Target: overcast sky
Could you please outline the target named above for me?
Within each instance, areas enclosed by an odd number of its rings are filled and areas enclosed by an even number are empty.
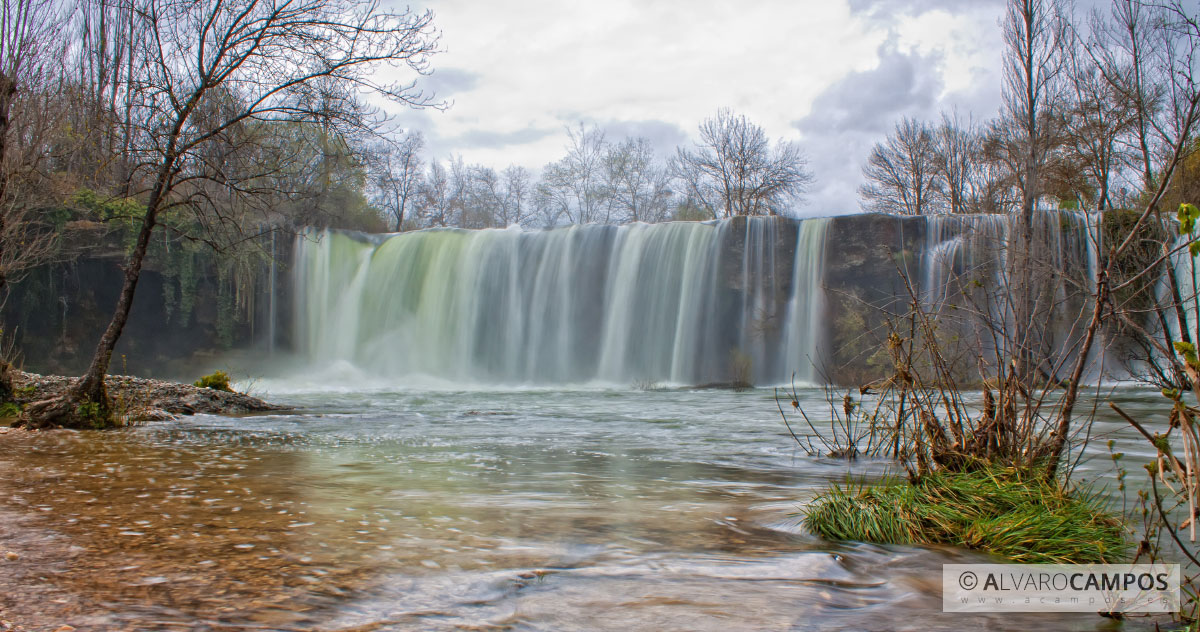
[[[817,181],[797,214],[824,215],[858,211],[862,163],[871,147],[904,115],[931,118],[952,107],[981,120],[995,116],[999,100],[1001,0],[745,0],[741,2],[628,0],[573,2],[562,0],[428,0],[412,7],[433,9],[444,52],[433,58],[434,74],[421,83],[453,103],[447,111],[396,112],[398,124],[425,132],[428,157],[444,159],[452,154],[499,169],[514,163],[535,171],[565,154],[566,127],[580,122],[599,125],[612,139],[635,134],[651,138],[664,160],[679,143],[692,142],[699,121],[728,106],[764,127],[770,137],[797,140],[805,150]]]

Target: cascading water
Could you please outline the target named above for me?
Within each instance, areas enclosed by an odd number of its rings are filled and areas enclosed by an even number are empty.
[[[583,382],[704,384],[749,381],[757,384],[784,383],[794,370],[802,382],[815,379],[823,318],[820,294],[828,220],[790,220],[762,216],[717,222],[578,226],[544,231],[440,229],[373,237],[328,232],[300,236],[297,246],[297,341],[316,362],[346,361],[379,376],[428,376],[457,382],[546,384]]]
[[[823,272],[827,236],[830,220],[826,218],[805,220],[800,226],[792,272],[793,280],[790,294],[786,358],[798,358],[802,360],[793,365],[797,382],[818,383],[825,381],[820,373],[825,364],[825,350],[821,343],[824,338],[827,321]]]
[[[1034,215],[1034,275],[1033,323],[1018,326],[1013,320],[1016,297],[1009,293],[1008,260],[1017,221],[1016,216],[997,215],[931,216],[926,218],[919,291],[924,308],[939,314],[942,327],[978,354],[982,353],[985,365],[995,361],[998,349],[1017,340],[1030,328],[1037,330],[1019,343],[1039,346],[1044,357],[1069,360],[1082,334],[1081,319],[1099,268],[1100,219],[1098,215],[1072,211],[1040,211]],[[1048,369],[1057,372],[1071,363],[1062,361],[1061,366]]]
[[[443,229],[373,236],[333,232],[304,234],[296,244],[296,344],[317,364],[348,363],[372,375],[406,384],[422,376],[452,383],[499,384],[631,383],[697,385],[722,383],[783,384],[794,376],[799,384],[874,379],[883,369],[869,362],[872,342],[887,334],[878,328],[880,305],[907,303],[896,263],[913,256],[910,280],[927,310],[934,312],[959,375],[977,379],[979,364],[993,365],[1010,344],[1039,344],[1039,353],[1068,368],[1080,335],[1098,260],[1099,223],[1093,215],[1050,210],[1035,215],[1035,255],[1041,263],[1034,284],[1036,317],[1026,327],[1014,327],[1014,297],[1008,291],[1008,256],[1017,221],[1011,216],[939,216],[920,218],[809,219],[800,221],[774,217],[738,218],[718,222],[575,226],[544,231]],[[869,244],[841,230],[877,230]],[[861,249],[889,249],[886,258]]]
[[[1173,241],[1168,259],[1170,268],[1157,281],[1155,290],[1156,294],[1156,303],[1161,306],[1178,306],[1178,310],[1170,307],[1163,310],[1163,323],[1151,321],[1146,328],[1152,336],[1160,336],[1165,323],[1171,341],[1195,341],[1200,332],[1200,260],[1193,256],[1190,249],[1192,238],[1190,234],[1176,236]]]

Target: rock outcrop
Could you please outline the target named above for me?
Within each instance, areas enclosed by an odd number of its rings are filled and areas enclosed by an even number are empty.
[[[286,409],[246,394],[218,390],[174,382],[127,376],[114,376],[106,378],[107,388],[118,409],[127,421],[147,421],[172,419],[180,415],[206,414],[237,415],[282,410]],[[59,376],[48,376],[18,371],[13,376],[13,398],[19,404],[24,405],[56,397],[65,392],[78,378]]]

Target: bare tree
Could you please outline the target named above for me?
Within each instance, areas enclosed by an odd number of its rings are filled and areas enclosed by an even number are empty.
[[[980,187],[984,170],[980,164],[982,160],[982,135],[977,126],[969,119],[962,121],[956,111],[949,114],[943,113],[939,124],[932,130],[934,146],[935,193],[949,213],[956,214],[982,212],[980,201]]]
[[[418,211],[423,225],[444,227],[452,225],[454,202],[452,198],[449,176],[445,167],[440,162],[432,161],[427,173],[418,190]]]
[[[53,237],[39,225],[34,215],[35,184],[30,179],[45,158],[45,135],[52,122],[47,111],[65,52],[58,43],[65,16],[52,0],[13,0],[4,2],[0,12],[0,298],[4,295],[9,282],[18,278],[22,272],[46,258],[52,250]]]
[[[532,193],[532,177],[526,168],[510,164],[501,174],[503,182],[504,197],[502,206],[501,225],[505,226],[516,225],[524,226],[529,224],[533,216]]]
[[[421,184],[424,170],[420,154],[424,147],[424,138],[420,132],[414,131],[407,134],[397,141],[384,144],[375,161],[373,178],[377,205],[393,218],[395,232],[404,231],[404,222],[408,213],[416,204],[418,190]]]
[[[633,222],[656,222],[665,219],[669,209],[668,203],[671,195],[666,172],[655,162],[653,149],[648,139],[639,137],[626,139],[610,147],[604,158],[605,182],[609,204],[622,220]]]
[[[469,179],[464,207],[469,217],[478,218],[473,222],[482,228],[495,228],[528,224],[530,217],[529,192],[531,184],[528,171],[522,167],[510,166],[502,172],[480,165],[472,165],[468,167]]]
[[[716,116],[703,121],[699,127],[700,141],[693,150],[679,147],[673,162],[672,173],[682,181],[687,196],[701,201],[701,205],[725,216],[777,214],[799,199],[813,180],[804,157],[797,143],[781,140],[771,146],[762,128],[752,123],[743,115],[735,115],[730,109],[720,109]]]
[[[1195,5],[1172,1],[1161,5],[1148,5],[1135,1],[1117,3],[1114,12],[1115,32],[1127,34],[1129,44],[1111,48],[1099,56],[1104,74],[1115,86],[1126,85],[1137,109],[1134,135],[1138,145],[1147,145],[1146,156],[1154,156],[1153,167],[1142,196],[1143,206],[1137,217],[1109,248],[1107,263],[1097,276],[1091,318],[1084,337],[1084,355],[1077,359],[1060,407],[1062,411],[1049,445],[1051,474],[1065,446],[1085,357],[1101,321],[1106,318],[1115,318],[1135,330],[1142,327],[1125,307],[1113,305],[1112,297],[1138,283],[1142,275],[1137,273],[1122,279],[1117,272],[1118,261],[1144,237],[1144,230],[1156,217],[1174,174],[1192,148],[1200,120],[1200,14]],[[1187,375],[1188,386],[1200,394],[1200,385],[1193,361],[1179,362],[1180,357],[1195,352],[1195,342],[1200,332],[1186,333],[1188,322],[1180,307],[1179,286],[1174,280],[1172,266],[1166,266],[1172,284],[1173,306],[1178,317],[1178,331],[1184,338],[1185,348],[1173,348],[1168,330],[1164,342],[1147,333],[1141,338],[1162,358],[1172,358],[1176,371]],[[1134,61],[1136,54],[1148,53],[1138,42],[1156,41],[1154,62],[1143,57],[1144,66]],[[1148,89],[1147,69],[1161,77],[1160,90]],[[1194,223],[1196,217],[1184,217],[1181,210],[1182,225]],[[1152,265],[1157,267],[1170,253],[1165,252]],[[1161,104],[1157,109],[1151,107],[1155,101]]]
[[[455,225],[460,228],[482,228],[487,226],[486,213],[479,213],[478,210],[469,206],[472,181],[472,167],[468,166],[462,156],[458,155],[451,158],[448,162],[448,186],[447,209]]]
[[[567,156],[546,166],[537,193],[539,204],[543,209],[543,215],[554,218],[551,226],[564,216],[570,223],[580,224],[593,223],[607,223],[611,221],[604,184],[604,160],[608,146],[604,133],[597,127],[586,127],[582,123],[574,128],[568,128]]]
[[[1160,141],[1164,127],[1156,121],[1162,113],[1172,60],[1157,50],[1165,19],[1163,9],[1139,0],[1114,0],[1108,15],[1098,12],[1092,16],[1092,37],[1085,47],[1095,67],[1118,99],[1132,109],[1129,135],[1121,139],[1134,156],[1130,162],[1138,170],[1140,190],[1153,189]]]
[[[873,148],[863,172],[866,182],[859,190],[865,210],[904,215],[925,215],[941,211],[937,204],[935,195],[939,184],[934,135],[927,125],[906,116],[896,125],[895,130]]]
[[[427,72],[428,56],[437,49],[431,14],[388,13],[369,0],[141,0],[135,14],[145,34],[136,52],[144,62],[145,72],[137,78],[141,86],[132,105],[137,154],[146,174],[145,211],[138,234],[125,266],[124,284],[111,321],[100,340],[88,371],[63,398],[44,402],[27,410],[33,423],[80,425],[108,419],[110,405],[104,381],[113,350],[127,322],[149,243],[162,211],[175,208],[191,211],[207,225],[221,221],[223,206],[213,204],[212,186],[241,201],[250,200],[256,189],[272,181],[270,171],[235,180],[210,158],[206,149],[241,129],[252,135],[254,127],[311,120],[325,125],[364,129],[370,127],[369,111],[355,99],[359,91],[372,91],[412,107],[434,105],[412,84],[383,84],[376,79],[382,66],[399,66],[418,73]]]
[[[74,123],[84,137],[75,145],[76,159],[92,167],[97,181],[107,181],[128,177],[133,166],[122,151],[128,149],[133,122],[126,119],[131,114],[129,92],[136,89],[134,71],[138,63],[135,48],[139,25],[137,0],[77,0],[78,56],[78,110],[73,113]],[[120,123],[123,112],[126,118],[124,126]]]
[[[1157,270],[1161,270],[1168,292],[1161,293],[1145,288],[1136,293],[1142,273],[1130,270],[1130,278],[1113,278],[1113,309],[1123,328],[1140,347],[1135,358],[1147,369],[1145,379],[1168,388],[1186,386],[1189,379],[1176,362],[1171,362],[1173,340],[1195,345],[1200,333],[1189,327],[1185,306],[1192,306],[1197,292],[1190,273],[1180,275],[1172,260],[1184,255],[1174,253],[1176,225],[1167,214],[1183,202],[1196,202],[1186,197],[1189,166],[1195,163],[1197,128],[1200,123],[1200,86],[1196,83],[1200,70],[1200,17],[1195,6],[1177,2],[1153,3],[1136,0],[1117,0],[1107,14],[1095,14],[1087,52],[1107,85],[1128,109],[1129,127],[1117,140],[1131,174],[1133,195],[1127,196],[1126,203],[1142,208],[1136,236],[1127,238],[1120,244],[1127,249],[1143,248],[1150,235],[1158,242]],[[1149,307],[1139,296],[1152,298]]]
[[[1042,172],[1047,160],[1060,138],[1061,111],[1064,106],[1064,85],[1066,62],[1064,51],[1069,42],[1067,23],[1057,0],[1010,0],[1003,27],[1006,47],[1003,90],[1002,119],[996,123],[999,157],[1007,162],[1021,194],[1019,210],[1022,242],[1026,244],[1032,239],[1033,213],[1045,191]]]
[[[1076,36],[1079,45],[1070,47],[1068,59],[1070,95],[1070,106],[1066,113],[1066,162],[1081,166],[1088,177],[1090,190],[1087,199],[1079,199],[1081,207],[1102,212],[1112,207],[1111,190],[1122,162],[1121,140],[1131,130],[1136,110],[1105,78],[1103,73],[1087,50],[1089,43]]]
[[[1036,316],[1036,311],[1050,309],[1054,302],[1040,300],[1037,288],[1053,287],[1041,278],[1035,279],[1034,214],[1039,202],[1046,194],[1047,162],[1059,143],[1064,102],[1064,47],[1068,42],[1067,24],[1057,0],[1009,0],[1003,27],[1006,49],[1001,118],[993,123],[988,142],[992,156],[1007,167],[1019,196],[1016,229],[1006,257],[1009,290],[999,300],[1006,315],[1003,330],[1005,357],[1011,359],[998,369],[1015,372],[1014,384],[1022,384],[1025,392],[1030,392],[1037,373],[1035,366],[1039,355],[1034,348],[1042,343],[1041,333],[1047,321]],[[1051,269],[1038,272],[1053,274]]]
[[[677,155],[670,161],[669,170],[676,188],[680,190],[683,198],[674,215],[698,220],[717,219],[724,213],[725,208],[719,190],[713,186],[714,182],[701,164],[695,161],[682,159]]]

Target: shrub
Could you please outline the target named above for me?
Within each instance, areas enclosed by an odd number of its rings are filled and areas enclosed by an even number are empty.
[[[218,370],[211,374],[202,377],[193,384],[198,387],[206,388],[228,392],[233,392],[228,374],[223,371]]]

